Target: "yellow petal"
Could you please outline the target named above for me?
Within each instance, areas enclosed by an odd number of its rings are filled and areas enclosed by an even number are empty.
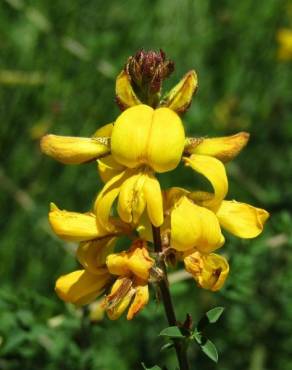
[[[207,289],[212,291],[216,291],[220,289],[224,284],[229,272],[229,266],[227,260],[223,257],[219,255],[211,253],[212,254],[203,255],[198,252],[195,252],[184,258],[185,267],[188,272],[193,276],[197,283],[201,288]]]
[[[135,293],[135,289],[132,286],[132,281],[128,278],[123,277],[116,280],[112,287],[111,292],[106,298],[105,305],[106,303],[106,309],[109,319],[114,320],[118,319],[123,313],[126,309],[130,303]]]
[[[197,139],[193,140],[190,138],[187,142],[185,151],[191,154],[198,154],[211,156],[217,158],[223,162],[227,162],[231,160],[238,155],[241,150],[245,147],[249,139],[249,134],[246,132],[241,132],[234,135],[230,136],[214,138],[208,138],[199,140]]]
[[[203,207],[197,206],[184,196],[181,199],[171,213],[171,246],[178,251],[184,251],[195,248],[204,253],[209,253],[222,246],[224,242],[224,238],[222,234],[218,220],[215,214],[211,211]]]
[[[149,135],[154,109],[146,105],[139,105],[126,110],[116,120],[112,134],[111,143],[111,149],[113,157],[117,162],[129,168],[133,168],[146,162],[147,158],[147,142]]]
[[[123,182],[120,189],[118,204],[117,210],[120,217],[124,222],[137,224],[145,208],[146,202],[142,189],[146,178],[142,171],[134,174]]]
[[[112,133],[113,127],[113,123],[109,123],[101,127],[93,134],[92,138],[99,137],[110,138]]]
[[[95,240],[81,243],[78,248],[76,255],[78,260],[85,269],[91,273],[95,274],[99,274],[105,272],[105,264],[107,255],[113,252],[114,247],[116,242],[116,238],[105,238],[100,240]]]
[[[125,170],[125,167],[118,163],[113,159],[112,155],[109,155],[97,161],[98,165],[98,171],[101,178],[103,182],[107,182]]]
[[[178,115],[170,109],[166,108],[159,108],[154,111],[151,124],[151,129],[147,151],[147,163],[157,172],[161,173],[173,170],[177,167],[181,159],[184,147],[185,135],[183,125]]]
[[[150,270],[154,264],[154,260],[150,257],[148,252],[146,243],[140,240],[136,240],[133,244],[132,248],[128,252],[128,260],[127,264],[130,271],[136,276],[144,281],[149,279]]]
[[[189,71],[174,88],[173,87],[163,100],[161,105],[169,108],[178,113],[184,113],[188,109],[191,104],[193,96],[197,89],[198,85],[197,75],[195,71]]]
[[[130,272],[128,265],[128,256],[127,254],[125,251],[118,253],[113,253],[108,255],[106,260],[106,264],[108,269],[111,274],[116,275],[128,275]]]
[[[228,183],[225,168],[223,164],[217,159],[209,156],[193,154],[189,158],[185,157],[184,158],[186,165],[189,166],[196,171],[204,176],[209,180],[213,187],[214,191],[214,196],[212,199],[204,201],[202,205],[209,208],[216,210],[226,195],[228,190]]]
[[[190,199],[195,203],[198,205],[202,206],[209,202],[209,201],[213,200],[214,196],[214,193],[211,193],[203,191],[196,191],[192,192],[189,192],[188,197]]]
[[[133,274],[137,277],[144,280],[148,280],[149,276],[149,272],[154,263],[154,261],[149,255],[145,241],[139,239],[134,241],[131,247],[128,251],[123,251],[119,253],[113,253],[108,255],[106,261],[107,267],[110,273],[114,275],[126,275]]]
[[[187,196],[191,193],[190,192],[182,188],[178,187],[173,187],[163,191],[163,201],[164,209],[165,213],[169,213],[169,212],[175,204],[176,203],[177,203],[182,196]]]
[[[102,293],[106,284],[109,282],[110,276],[107,272],[102,275],[98,275],[92,274],[84,270],[78,270],[73,272],[66,275],[61,276],[56,282],[55,290],[59,297],[66,302],[73,303],[79,305],[83,305],[89,303]]]
[[[174,169],[179,163],[183,151],[185,138],[183,125],[177,114],[168,108],[160,108],[155,110],[147,105],[139,105],[128,109],[121,114],[116,121],[112,132],[111,145],[112,155],[117,162],[129,168],[134,168],[144,164],[148,165],[158,172],[165,172]]]
[[[148,172],[145,176],[146,176],[143,188],[143,191],[147,206],[147,212],[150,220],[153,225],[157,227],[161,226],[163,222],[163,203],[162,194],[159,182],[156,178],[152,173]]]
[[[148,303],[149,299],[149,292],[148,285],[146,284],[144,285],[138,285],[136,288],[135,298],[129,308],[127,316],[127,320],[132,320],[145,306]]]
[[[262,231],[265,223],[269,216],[269,213],[263,209],[257,208],[247,204],[234,201],[223,201],[218,211],[217,212],[217,216],[222,227],[231,233],[239,237],[244,238],[253,238],[259,235]]]
[[[116,80],[116,96],[117,102],[122,111],[130,107],[140,104],[142,104],[141,102],[136,95],[132,87],[130,78],[127,73],[123,70],[122,70],[118,76]]]
[[[97,219],[97,223],[110,232],[113,230],[113,226],[110,222],[110,216],[112,207],[115,200],[119,194],[121,186],[126,179],[132,175],[132,171],[123,171],[114,177],[105,184],[102,190],[98,195],[95,202],[94,209]]]
[[[42,152],[58,161],[59,161],[65,164],[79,164],[87,162],[95,159],[107,153],[110,151],[109,144],[104,138],[91,138],[75,137],[51,135],[47,135],[42,138],[40,143]]]
[[[58,209],[55,205],[52,205],[49,214],[49,221],[52,228],[55,233],[59,237],[64,240],[72,241],[76,241],[76,242],[89,240],[99,238],[106,236],[108,232],[97,224],[96,220],[96,216],[92,213],[84,213],[70,212],[63,210]]]

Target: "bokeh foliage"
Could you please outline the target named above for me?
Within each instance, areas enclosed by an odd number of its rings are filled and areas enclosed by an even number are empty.
[[[164,341],[156,335],[166,326],[162,310],[154,300],[133,322],[104,320],[94,324],[90,323],[86,310],[79,311],[59,301],[53,291],[55,278],[77,266],[72,255],[75,246],[58,241],[48,228],[47,215],[49,201],[54,201],[62,208],[81,211],[89,210],[94,195],[101,186],[94,165],[66,167],[40,155],[38,140],[46,131],[66,135],[88,136],[103,124],[113,121],[119,112],[114,100],[114,79],[129,55],[141,48],[163,48],[176,63],[176,70],[168,86],[174,83],[189,69],[195,68],[199,77],[199,90],[184,120],[188,134],[208,136],[230,134],[244,129],[251,133],[251,140],[248,146],[228,168],[230,179],[230,197],[268,209],[272,215],[263,235],[254,241],[242,241],[228,236],[223,252],[230,258],[231,273],[225,288],[216,294],[198,290],[191,280],[178,282],[172,286],[176,309],[181,320],[186,312],[192,313],[195,321],[207,310],[218,304],[227,307],[223,317],[210,333],[220,352],[218,369],[288,370],[292,368],[292,347],[291,326],[292,314],[291,223],[292,189],[291,184],[292,162],[292,75],[291,62],[282,63],[277,60],[276,32],[281,27],[292,27],[292,8],[288,1],[216,0],[125,0],[93,1],[3,0],[0,5],[0,147],[1,153],[0,176],[1,226],[0,263],[0,369],[71,369],[118,370],[139,369],[141,360],[150,365],[166,362],[173,370],[175,358],[172,352],[158,352]],[[200,179],[189,170],[178,168],[176,176],[162,175],[164,185],[198,186]],[[215,365],[194,348],[190,353],[193,369],[214,369]]]

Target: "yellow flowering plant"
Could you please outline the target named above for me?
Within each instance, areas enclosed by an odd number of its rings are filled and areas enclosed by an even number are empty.
[[[76,256],[82,268],[59,278],[56,283],[56,292],[61,299],[79,306],[91,303],[98,297],[102,297],[101,305],[111,320],[117,319],[127,310],[127,320],[133,319],[149,301],[149,284],[154,285],[164,307],[169,327],[160,333],[168,338],[176,351],[179,367],[183,370],[189,369],[186,350],[191,341],[196,341],[210,358],[217,360],[217,354],[211,342],[202,336],[199,325],[193,329],[190,316],[181,325],[176,317],[168,282],[168,268],[175,264],[182,264],[187,272],[193,277],[198,287],[212,291],[221,289],[229,273],[229,264],[224,256],[214,252],[224,246],[225,240],[222,229],[242,238],[254,238],[260,234],[269,215],[267,211],[247,204],[225,199],[228,192],[228,181],[224,164],[234,158],[248,142],[249,134],[242,132],[229,136],[214,138],[186,137],[182,117],[187,110],[197,89],[197,74],[191,70],[168,92],[162,96],[162,83],[174,70],[174,63],[166,59],[164,52],[141,51],[129,58],[125,66],[116,79],[116,100],[122,112],[115,121],[100,128],[90,137],[68,137],[53,135],[45,135],[41,141],[41,148],[44,153],[65,164],[81,164],[96,161],[98,172],[104,184],[95,198],[93,208],[87,213],[72,212],[61,210],[52,203],[48,221],[56,235],[62,239],[79,243]],[[181,161],[190,169],[205,177],[213,188],[212,192],[174,187],[162,190],[156,174],[173,171]],[[207,314],[209,322],[215,322],[222,312],[216,308]],[[116,242],[120,236],[127,236],[128,244],[124,242],[123,250],[116,251]]]

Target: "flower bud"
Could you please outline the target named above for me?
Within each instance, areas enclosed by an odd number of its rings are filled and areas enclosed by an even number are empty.
[[[118,76],[116,80],[116,101],[119,107],[122,111],[135,105],[142,104],[135,93],[131,84],[131,81],[129,75],[123,70]]]
[[[129,58],[127,63],[125,69],[127,73],[130,77],[136,89],[148,90],[148,93],[153,94],[157,93],[161,90],[162,82],[173,72],[174,68],[174,64],[171,60],[166,60],[166,55],[161,49],[159,52],[151,51],[146,52],[142,49],[133,56]]]
[[[249,134],[246,132],[239,132],[239,133],[229,136],[213,138],[186,138],[185,153],[190,154],[198,154],[211,156],[217,158],[223,162],[227,162],[231,160],[239,154],[241,150],[245,147],[249,139]]]
[[[197,89],[198,85],[197,75],[195,71],[189,71],[181,80],[177,85],[173,87],[163,100],[159,106],[167,107],[172,110],[179,114],[185,113],[191,104],[193,96]]]
[[[54,135],[50,134],[45,136],[41,140],[41,148],[42,152],[60,162],[66,164],[78,164],[85,163],[89,161],[94,160],[110,151],[109,146],[109,139],[105,137],[96,137],[92,138],[76,137],[62,136]]]

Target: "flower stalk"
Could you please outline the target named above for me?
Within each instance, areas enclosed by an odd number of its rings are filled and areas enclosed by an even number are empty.
[[[158,285],[161,296],[162,301],[169,326],[177,326],[177,321],[171,296],[169,286],[166,266],[163,258],[159,258],[162,252],[162,244],[161,237],[160,228],[152,225],[152,232],[153,236],[154,250],[158,255],[158,264],[163,272],[162,278],[158,281]],[[173,339],[175,349],[180,370],[189,370],[189,367],[187,357],[186,347],[182,341],[178,339]]]

